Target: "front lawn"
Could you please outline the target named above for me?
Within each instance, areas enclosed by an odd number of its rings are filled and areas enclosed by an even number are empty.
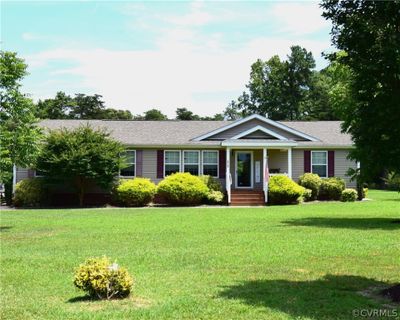
[[[374,200],[355,203],[321,203],[292,206],[257,208],[189,208],[50,210],[17,210],[1,212],[1,319],[328,319],[352,319],[352,309],[382,309],[385,302],[371,296],[376,289],[400,281],[400,224],[393,219],[400,219],[400,196],[397,192],[371,191],[368,196]],[[132,297],[126,300],[102,301],[89,301],[72,286],[73,269],[88,257],[104,255],[116,259],[119,264],[127,267],[136,280]]]

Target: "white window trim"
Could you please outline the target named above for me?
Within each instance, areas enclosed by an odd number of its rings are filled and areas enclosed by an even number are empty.
[[[182,172],[182,151],[180,150],[164,150],[163,167],[163,177],[166,177],[165,171],[166,161],[166,152],[179,152],[179,166],[179,171],[177,172]],[[174,165],[178,164],[178,163],[169,163],[169,165]]]
[[[313,153],[319,153],[324,152],[326,155],[326,164],[314,164],[317,166],[321,166],[325,165],[326,167],[326,176],[320,178],[328,178],[328,151],[324,150],[312,150],[311,153],[311,173],[315,173],[313,171],[313,165],[314,167],[313,160]]]
[[[37,174],[37,170],[34,170],[34,177],[40,177],[38,178],[43,177],[45,176],[43,175],[39,175]]]
[[[132,176],[125,176],[121,175],[121,171],[120,169],[119,176],[121,178],[132,178],[136,177],[136,171],[137,165],[136,167],[137,154],[135,149],[128,149],[123,152],[133,151],[135,154],[135,162],[131,163],[127,163],[127,164],[132,165],[134,165],[134,175]]]
[[[185,172],[185,165],[197,165],[198,167],[198,176],[201,175],[201,161],[200,157],[201,155],[199,150],[183,150],[182,153],[182,164],[183,164],[182,168],[182,172]],[[196,152],[198,155],[198,162],[196,163],[185,163],[185,152]]]
[[[202,163],[201,168],[201,174],[204,175],[204,165],[216,165],[213,163],[208,163],[204,162],[204,152],[213,152],[217,153],[217,164],[216,162],[217,168],[217,175],[211,177],[218,178],[219,178],[219,150],[202,150],[201,157],[202,157],[201,159]]]

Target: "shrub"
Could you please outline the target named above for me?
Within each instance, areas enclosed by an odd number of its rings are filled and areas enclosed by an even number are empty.
[[[207,201],[212,204],[218,204],[223,202],[224,198],[224,194],[220,191],[216,191],[210,190],[212,191],[209,191],[206,197]]]
[[[308,189],[305,189],[302,197],[304,201],[308,202],[309,201],[313,200],[312,194],[312,190]]]
[[[156,192],[156,185],[147,178],[133,178],[135,179],[122,180],[115,190],[115,195],[118,202],[125,206],[142,206],[146,205],[152,201]]]
[[[182,205],[193,205],[198,204],[205,198],[206,198],[209,190],[203,180],[197,176],[194,176],[189,173],[175,173],[167,177],[158,184],[157,191],[169,204]]]
[[[222,186],[219,180],[209,175],[202,175],[200,177],[206,185],[210,191],[218,191],[222,192]]]
[[[366,187],[364,187],[363,190],[362,198],[365,199],[363,198],[367,198],[369,189]]]
[[[389,172],[386,176],[386,178],[383,178],[385,185],[386,189],[400,192],[400,174],[396,174],[395,172]]]
[[[319,191],[319,199],[324,200],[340,200],[342,193],[342,192],[345,188],[345,183],[343,179],[337,178],[333,177],[335,178],[322,179],[322,180]]]
[[[299,185],[300,185],[312,191],[311,195],[310,200],[316,200],[318,196],[319,190],[322,180],[319,176],[319,175],[311,173],[306,173],[299,177]]]
[[[281,175],[277,175],[270,178],[268,193],[269,197],[269,202],[273,204],[285,204],[298,203],[300,198],[305,192],[305,188],[300,186],[287,176]]]
[[[101,258],[92,258],[87,260],[76,269],[74,279],[74,285],[87,293],[93,298],[106,299],[127,297],[130,293],[133,285],[133,280],[126,269],[118,266],[116,263],[111,263],[107,257]]]
[[[17,183],[13,200],[14,205],[18,207],[37,207],[43,205],[46,193],[44,185],[44,180],[41,178],[28,178],[21,181]]]
[[[341,197],[341,201],[344,202],[352,202],[356,201],[357,197],[357,191],[355,189],[347,188],[342,191]]]

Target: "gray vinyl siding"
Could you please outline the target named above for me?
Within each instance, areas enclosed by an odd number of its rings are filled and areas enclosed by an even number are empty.
[[[356,184],[353,180],[351,183],[349,178],[346,174],[349,168],[356,168],[356,162],[355,162],[351,160],[347,159],[349,152],[348,150],[335,150],[335,176],[337,176],[345,179],[346,183],[348,187],[356,187]]]
[[[151,149],[144,149],[143,152],[143,158],[142,169],[143,177],[150,178],[154,183],[158,183],[161,179],[157,179],[157,150]]]
[[[269,151],[268,149],[268,164],[270,169],[279,169],[281,174],[282,173],[287,173],[288,171],[288,154],[287,150],[270,149]]]
[[[355,187],[355,182],[350,182],[349,177],[346,176],[346,173],[349,168],[356,168],[356,162],[346,159],[350,150],[340,149],[335,151],[335,161],[334,172],[336,177],[343,178],[346,182],[347,187]],[[292,155],[293,164],[292,167],[292,176],[294,181],[298,181],[298,179],[304,172],[304,149],[294,149]],[[327,150],[322,148],[319,150]]]
[[[29,177],[28,171],[29,170],[25,168],[21,168],[17,167],[16,175],[16,179],[17,183],[20,181]]]

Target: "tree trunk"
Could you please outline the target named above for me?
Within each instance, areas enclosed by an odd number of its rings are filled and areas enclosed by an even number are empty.
[[[79,201],[79,206],[82,207],[83,207],[84,199],[85,190],[84,179],[83,177],[78,177],[77,180],[77,185]]]

